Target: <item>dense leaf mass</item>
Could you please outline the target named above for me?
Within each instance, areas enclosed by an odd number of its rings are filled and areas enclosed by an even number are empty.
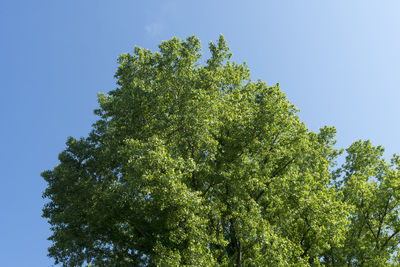
[[[334,148],[335,128],[326,126],[317,133],[308,130],[296,115],[297,109],[288,102],[278,85],[268,86],[262,81],[251,81],[247,64],[236,64],[230,60],[231,55],[223,37],[209,45],[211,58],[202,64],[200,41],[194,36],[183,41],[176,38],[161,43],[157,53],[137,47],[133,55],[123,54],[119,59],[119,67],[116,75],[118,88],[98,97],[100,107],[95,112],[99,117],[88,137],[79,139],[69,138],[66,149],[59,155],[60,164],[53,169],[41,173],[48,184],[43,196],[49,200],[43,210],[43,216],[49,220],[52,232],[49,256],[64,266],[320,266],[377,266],[396,265],[400,226],[399,214],[400,186],[399,157],[394,156],[390,165],[382,158],[383,148],[373,146],[367,141],[357,141],[347,149],[347,157],[341,168],[335,168],[335,159],[342,153]]]

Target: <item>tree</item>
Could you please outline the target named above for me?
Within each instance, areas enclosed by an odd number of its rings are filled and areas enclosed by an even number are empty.
[[[395,155],[392,159],[390,165],[382,158],[384,150],[381,146],[375,147],[368,141],[364,141],[359,140],[351,145],[347,150],[347,156],[342,168],[338,170],[343,176],[339,181],[338,187],[343,194],[343,201],[352,206],[352,210],[350,218],[351,222],[348,228],[345,241],[341,248],[333,247],[328,253],[327,257],[332,265],[341,266],[384,266],[392,263],[398,266],[399,262],[397,258],[399,249],[400,229],[399,207],[400,201],[400,158]]]
[[[161,43],[157,53],[136,46],[134,55],[126,54],[121,55],[116,75],[118,88],[98,97],[100,108],[94,111],[99,117],[88,137],[77,139],[69,137],[66,148],[59,156],[60,163],[54,169],[41,173],[48,184],[43,196],[49,200],[43,210],[43,216],[49,220],[52,232],[49,256],[65,266],[80,266],[87,263],[96,266],[303,266],[380,263],[393,262],[399,239],[397,188],[399,173],[379,159],[379,149],[374,150],[366,143],[356,143],[348,149],[349,157],[342,168],[332,172],[335,160],[341,152],[334,148],[335,128],[326,126],[317,133],[308,130],[298,117],[296,109],[279,89],[279,84],[268,86],[262,81],[252,82],[247,64],[234,63],[223,36],[215,43],[209,43],[210,57],[202,66],[200,41],[193,36],[183,41],[176,38]],[[358,196],[360,188],[365,189],[365,199]],[[375,176],[378,181],[372,182],[365,177]],[[361,159],[359,150],[369,155]],[[353,235],[361,231],[362,240]]]

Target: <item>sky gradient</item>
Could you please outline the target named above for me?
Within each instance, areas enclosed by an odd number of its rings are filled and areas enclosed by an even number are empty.
[[[288,1],[229,1],[131,1],[126,0],[108,1],[93,0],[77,1],[30,1],[6,0],[0,2],[0,87],[1,91],[0,111],[3,116],[0,135],[2,174],[1,172],[0,202],[2,214],[0,222],[0,253],[2,266],[52,266],[52,260],[47,258],[49,226],[41,216],[41,209],[45,201],[40,197],[46,185],[39,173],[52,168],[58,163],[57,155],[64,149],[67,137],[87,136],[95,119],[92,111],[97,108],[97,93],[110,91],[116,87],[114,76],[117,66],[117,58],[122,53],[132,53],[135,45],[156,50],[159,43],[174,36],[184,38],[193,34],[199,37],[206,52],[208,42],[218,39],[223,33],[237,63],[247,61],[253,80],[261,79],[272,85],[278,82],[290,101],[300,109],[300,117],[312,131],[325,125],[336,126],[338,147],[346,147],[358,139],[370,139],[373,144],[385,146],[387,157],[400,152],[400,121],[399,117],[400,79],[400,1]]]

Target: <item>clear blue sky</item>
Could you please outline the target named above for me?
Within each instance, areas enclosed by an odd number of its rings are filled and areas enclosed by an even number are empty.
[[[0,136],[1,177],[0,196],[0,253],[2,266],[52,266],[52,261],[47,256],[49,226],[41,216],[42,200],[41,195],[46,185],[40,176],[41,171],[52,168],[57,164],[57,154],[63,150],[67,136],[81,137],[87,135],[95,118],[92,111],[97,107],[96,97],[98,92],[106,92],[116,87],[113,76],[117,66],[116,59],[121,53],[132,52],[135,45],[155,49],[160,42],[175,36],[182,38],[195,34],[202,40],[203,48],[223,32],[237,62],[246,61],[250,67],[253,79],[261,79],[272,85],[278,81],[290,100],[301,110],[300,117],[312,131],[324,125],[334,125],[338,132],[338,144],[343,147],[358,139],[368,139],[387,148],[387,156],[400,151],[399,119],[400,79],[400,1],[319,1],[246,1],[173,1],[102,1],[98,0],[72,1],[34,1],[2,0],[0,4],[0,113],[2,117]]]

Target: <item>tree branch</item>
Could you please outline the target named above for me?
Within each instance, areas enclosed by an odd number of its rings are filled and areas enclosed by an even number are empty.
[[[392,238],[397,235],[400,231],[400,229],[399,229],[393,233],[385,242],[381,248],[381,249],[385,247]]]
[[[275,169],[273,173],[272,174],[271,179],[275,177],[279,174],[279,172],[286,168],[288,165],[294,161],[294,158],[290,159],[289,161],[279,168]],[[265,191],[263,188],[255,199],[256,203],[260,198],[265,192]],[[270,183],[269,181],[266,185],[266,187],[268,187]]]
[[[371,233],[377,242],[378,242],[378,238],[377,237],[373,231],[371,225],[369,223],[369,219],[363,212],[362,214],[364,217],[366,223]]]

